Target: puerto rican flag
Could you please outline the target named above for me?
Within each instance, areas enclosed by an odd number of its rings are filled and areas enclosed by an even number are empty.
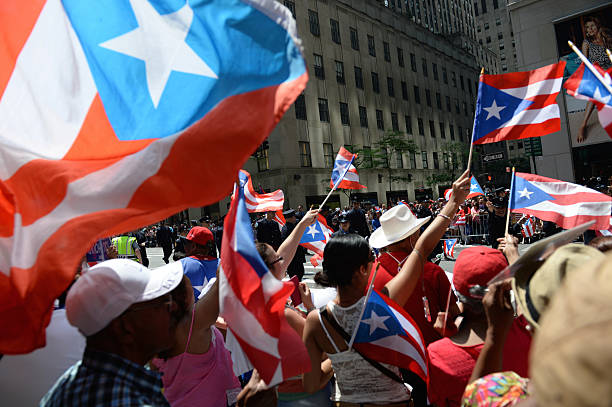
[[[560,130],[560,112],[556,100],[562,84],[565,61],[561,62],[530,71],[510,73],[498,75],[481,75],[479,85],[472,140],[472,144],[483,144],[501,141],[543,136]]]
[[[523,237],[527,238],[531,237],[535,235],[535,226],[531,216],[526,221],[522,226],[522,228],[521,232],[523,236]]]
[[[454,249],[457,243],[458,239],[454,238],[455,239],[448,239],[444,240],[443,248],[445,256],[450,258],[454,258]]]
[[[354,342],[354,348],[373,360],[408,369],[415,373],[426,382],[428,378],[427,361],[427,355],[423,337],[417,325],[406,311],[385,295],[374,288],[367,301],[360,321],[356,331]]]
[[[582,63],[570,78],[565,82],[564,86],[569,94],[576,98],[590,101],[594,103],[597,108],[599,120],[602,126],[612,139],[612,95],[606,88],[602,82]],[[597,65],[592,65],[606,82],[612,88],[612,68],[606,72]]]
[[[319,227],[322,234],[317,234],[316,238],[308,239],[311,241],[305,242],[301,242],[300,245],[315,253],[310,260],[311,264],[316,267],[323,258],[323,254],[324,248],[327,242],[331,237],[334,232],[328,225],[325,219],[325,217],[318,213],[317,221],[315,224]]]
[[[3,0],[0,4],[0,123],[0,327],[0,353],[24,353],[45,345],[45,327],[49,323],[53,302],[74,278],[77,265],[97,239],[135,229],[167,217],[189,207],[201,207],[218,201],[229,194],[239,169],[264,140],[306,85],[307,74],[291,12],[273,0],[213,0],[202,2],[175,0],[84,1],[80,0]]]
[[[484,195],[484,192],[479,184],[477,180],[474,176],[471,176],[470,181],[470,192],[467,197],[466,199],[472,198],[480,195]]]
[[[334,189],[338,188],[349,189],[358,189],[367,188],[359,183],[359,176],[356,169],[353,164],[354,159],[356,158],[356,154],[351,153],[343,147],[341,147],[336,157],[330,183],[330,188]]]
[[[602,230],[610,228],[610,215],[612,208],[612,197],[583,186],[527,173],[516,172],[512,182],[509,203],[509,207],[512,211],[534,216],[540,219],[553,222],[564,229],[569,229],[593,220],[596,223],[589,228],[595,230]]]
[[[280,189],[270,193],[256,193],[253,187],[250,174],[244,170],[240,170],[240,178],[245,180],[244,187],[245,201],[248,213],[275,211],[282,211],[284,202],[284,193]]]
[[[221,265],[219,273],[219,292],[220,314],[228,324],[228,328],[253,367],[256,368],[267,385],[275,385],[290,377],[300,374],[310,369],[310,361],[301,337],[289,326],[284,315],[285,304],[294,288],[293,283],[280,281],[270,272],[257,252],[253,238],[250,218],[246,209],[243,185],[239,186],[224,222],[224,231],[221,254]]]
[[[448,201],[449,200],[450,200],[452,193],[452,189],[446,189],[444,193],[444,199]]]

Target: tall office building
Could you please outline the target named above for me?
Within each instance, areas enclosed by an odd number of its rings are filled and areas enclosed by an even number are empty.
[[[247,163],[257,189],[272,190],[282,187],[285,193],[287,206],[319,204],[327,193],[335,156],[342,145],[351,151],[362,150],[358,173],[367,189],[348,192],[359,193],[358,197],[382,204],[400,199],[420,199],[439,196],[439,190],[449,185],[432,185],[432,177],[443,171],[454,171],[458,174],[465,164],[459,162],[459,155],[447,147],[452,143],[462,143],[467,149],[471,132],[480,64],[474,54],[453,42],[452,34],[460,30],[462,37],[474,39],[470,3],[463,1],[441,1],[422,3],[417,11],[418,1],[317,0],[281,1],[295,16],[310,77],[307,87],[286,114],[254,158]],[[387,165],[375,167],[370,153],[382,153],[377,147],[380,139],[390,132],[401,134],[401,138],[416,144],[416,152],[398,154],[392,150],[387,151]],[[331,205],[348,205],[348,195],[337,191],[330,200]],[[445,2],[454,6],[447,9],[442,7]]]

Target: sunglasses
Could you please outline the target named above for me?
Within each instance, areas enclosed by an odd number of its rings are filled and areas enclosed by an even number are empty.
[[[271,262],[267,263],[267,266],[270,267],[274,264],[279,262],[285,259],[281,256],[279,256],[279,257]]]

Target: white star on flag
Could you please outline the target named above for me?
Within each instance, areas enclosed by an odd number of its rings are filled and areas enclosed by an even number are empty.
[[[314,225],[310,225],[308,231],[307,230],[306,234],[310,234],[313,239],[318,233],[317,229],[316,228],[316,224],[312,224]]]
[[[372,310],[371,315],[369,319],[363,319],[361,322],[369,325],[369,335],[373,335],[372,334],[375,330],[379,328],[385,331],[388,331],[388,329],[384,323],[384,321],[390,318],[389,316],[380,316],[376,314],[374,310]]]
[[[494,100],[491,106],[487,108],[483,108],[484,110],[488,112],[488,114],[486,120],[488,120],[492,117],[495,117],[500,120],[501,118],[500,114],[499,114],[502,110],[506,108],[505,106],[499,106],[497,105],[495,100]]]
[[[218,77],[212,70],[185,41],[193,19],[194,13],[188,3],[176,12],[161,16],[147,0],[129,0],[138,24],[138,28],[100,44],[100,46],[141,60],[145,63],[146,76],[149,93],[155,108],[157,108],[162,95],[172,71],[176,71],[218,79]]]
[[[346,168],[347,164],[344,164],[338,163],[335,169],[341,176],[342,174]]]
[[[526,197],[528,199],[530,199],[531,194],[534,194],[534,192],[532,192],[528,191],[526,187],[521,191],[519,191],[520,196],[521,198]]]
[[[476,184],[472,184],[470,189],[473,191],[477,190],[478,188]]]
[[[603,96],[600,91],[599,87],[597,87],[593,95],[593,99],[594,99],[604,104],[608,104],[612,96],[612,95],[608,95],[607,97],[603,97]]]

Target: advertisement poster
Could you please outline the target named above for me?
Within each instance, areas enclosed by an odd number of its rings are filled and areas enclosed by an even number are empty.
[[[568,40],[572,41],[592,63],[597,64],[606,70],[610,68],[612,64],[606,53],[606,48],[612,50],[612,2],[602,8],[572,17],[556,24],[555,29],[559,57],[567,62],[565,79],[577,70],[581,63],[578,55],[573,52],[568,44]],[[593,104],[571,97],[563,90],[568,116],[572,147],[582,147],[588,145],[612,141],[599,123],[597,111]]]

